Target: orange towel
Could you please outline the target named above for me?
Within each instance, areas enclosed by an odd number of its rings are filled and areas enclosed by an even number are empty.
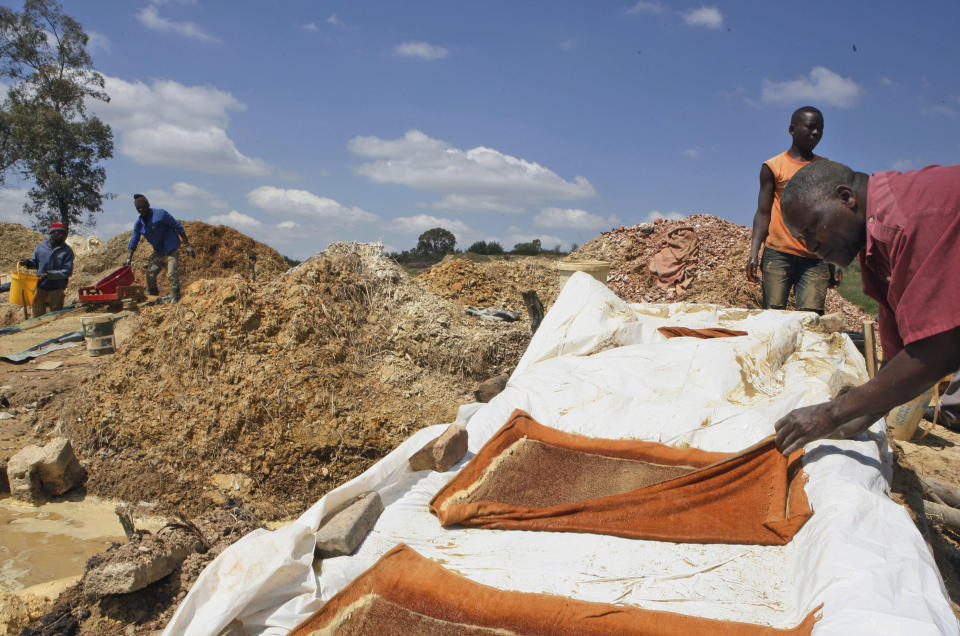
[[[810,634],[818,616],[818,607],[793,629],[780,629],[747,623],[707,619],[680,614],[601,603],[587,602],[549,594],[510,592],[473,582],[423,557],[405,545],[399,544],[291,632],[292,636],[339,633],[355,636],[381,636],[392,634],[495,636],[514,634],[602,636],[613,634],[655,636],[686,636],[692,634],[709,634],[713,636],[805,636]]]
[[[632,538],[699,543],[786,544],[813,513],[804,492],[805,474],[801,471],[800,450],[787,459],[776,449],[773,436],[734,455],[687,448],[681,449],[645,441],[596,439],[565,433],[540,425],[524,412],[516,409],[508,421],[430,502],[430,508],[444,526],[457,524],[483,528],[600,533]]]

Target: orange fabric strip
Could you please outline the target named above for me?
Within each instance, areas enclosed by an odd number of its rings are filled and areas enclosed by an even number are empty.
[[[680,337],[691,337],[705,339],[720,337],[735,337],[749,335],[744,331],[740,331],[723,328],[712,328],[696,329],[678,326],[672,326],[668,327],[659,327],[657,331],[667,338]]]
[[[446,634],[482,633],[495,628],[499,633],[549,635],[572,634],[595,636],[614,634],[653,636],[686,636],[692,634],[709,634],[713,636],[805,636],[810,634],[819,614],[819,606],[794,628],[782,629],[747,623],[700,618],[676,613],[576,600],[554,595],[505,591],[471,581],[423,557],[405,545],[399,544],[291,632],[292,636],[307,636],[332,630],[345,633],[383,635],[396,633],[397,607],[407,611],[402,620],[409,630],[418,619],[431,629],[417,629],[415,633]],[[364,611],[360,607],[368,607],[379,601],[382,607],[389,605],[390,612]]]
[[[508,421],[430,502],[430,508],[444,526],[457,524],[483,528],[598,533],[632,538],[695,543],[735,543],[765,545],[786,545],[813,513],[802,487],[806,478],[800,467],[801,450],[786,459],[775,447],[773,435],[743,451],[732,455],[687,448],[681,449],[645,441],[596,439],[565,433],[539,424],[523,411],[515,410]],[[688,466],[696,469],[684,475],[619,494],[545,507],[485,500],[472,501],[468,494],[497,463],[511,460],[504,451],[523,438],[569,450],[666,466]],[[542,489],[557,488],[563,479],[555,474],[540,477],[537,466],[530,465],[529,480],[543,479]],[[524,485],[528,491],[536,491],[536,483]]]

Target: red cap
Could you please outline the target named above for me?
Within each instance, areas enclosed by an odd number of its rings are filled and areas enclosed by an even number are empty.
[[[49,226],[49,231],[59,230],[67,232],[67,227],[63,223],[59,222],[54,222]]]

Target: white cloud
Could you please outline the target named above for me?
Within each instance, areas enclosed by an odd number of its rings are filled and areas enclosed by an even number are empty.
[[[937,104],[925,110],[927,113],[952,117],[957,115],[956,110],[950,106],[943,103]]]
[[[10,188],[4,187],[0,189],[0,221],[13,222],[29,225],[32,221],[26,217],[23,212],[23,205],[26,203],[28,190],[24,188]]]
[[[450,194],[445,196],[439,201],[428,204],[420,204],[421,207],[427,207],[437,210],[445,210],[457,212],[495,212],[515,214],[523,213],[525,209],[520,206],[507,203],[495,196],[474,196]]]
[[[651,1],[641,0],[626,10],[626,13],[630,15],[649,14],[661,14],[663,11],[663,5],[657,1]]]
[[[672,220],[682,220],[686,215],[674,211],[668,212],[665,214],[655,210],[650,212],[649,212],[643,222],[652,222],[657,219]]]
[[[217,195],[197,186],[184,182],[178,182],[173,184],[170,191],[159,189],[149,189],[142,192],[150,200],[152,205],[172,211],[189,210],[200,208],[223,209],[227,207],[226,201]]]
[[[325,19],[325,23],[340,27],[345,27],[344,22],[335,14],[337,13],[332,13],[329,17]]]
[[[90,52],[99,51],[110,51],[111,45],[109,38],[104,34],[94,31],[89,31],[87,34],[89,38],[88,43],[88,48]]]
[[[311,32],[315,32],[319,30],[319,26],[314,22],[309,22],[301,26],[303,29]]]
[[[812,69],[808,76],[797,79],[777,82],[764,78],[762,85],[762,101],[769,103],[783,103],[812,102],[823,103],[842,108],[848,108],[856,105],[862,93],[862,87],[852,79],[843,77],[825,67],[817,66]]]
[[[262,225],[260,221],[252,217],[232,209],[228,214],[211,216],[207,220],[208,223],[216,225],[227,225],[240,228],[247,228],[256,227]]]
[[[893,80],[892,80],[888,77],[884,76],[881,76],[878,80],[878,81],[881,85],[890,86],[894,84]]]
[[[681,14],[685,24],[689,26],[701,26],[710,29],[719,29],[723,27],[724,19],[723,15],[717,8],[703,6],[697,9],[692,9]]]
[[[403,57],[413,57],[428,60],[433,60],[445,58],[449,55],[449,50],[444,47],[420,41],[407,41],[393,48],[394,53]]]
[[[691,158],[698,158],[700,155],[700,151],[695,148],[691,148],[683,150],[683,154]]]
[[[299,224],[293,221],[288,220],[278,223],[276,227],[280,229],[294,229],[301,226]]]
[[[345,206],[330,198],[318,196],[306,190],[277,188],[272,186],[261,186],[249,192],[247,198],[250,204],[275,216],[286,216],[291,214],[315,220],[323,220],[342,225],[349,225],[377,221],[377,216],[361,208]]]
[[[473,230],[462,221],[425,214],[420,214],[415,216],[397,217],[391,220],[387,227],[391,231],[404,234],[419,234],[429,229],[441,227],[451,232],[457,237],[458,243],[462,241],[461,237],[473,234]]]
[[[548,201],[587,198],[595,195],[594,188],[586,178],[579,176],[568,182],[542,165],[505,154],[493,149],[480,146],[467,150],[458,149],[441,140],[431,138],[418,130],[410,130],[400,139],[386,140],[375,137],[354,137],[347,146],[354,154],[377,160],[357,165],[354,172],[381,184],[398,184],[442,194],[445,198],[438,204],[467,205],[471,202],[482,202],[481,209],[492,209],[498,205],[515,207],[519,205],[544,203]]]
[[[609,228],[618,224],[618,217],[612,216],[606,218],[593,214],[581,209],[549,207],[543,209],[532,219],[534,224],[540,227],[564,229],[600,229]]]
[[[157,7],[164,2],[152,2],[142,9],[137,15],[138,20],[149,29],[160,32],[174,32],[184,36],[204,41],[219,42],[219,38],[208,33],[192,22],[188,21],[177,22],[160,16]]]
[[[154,80],[151,85],[140,82],[129,82],[115,77],[106,77],[106,89],[111,98],[108,104],[97,103],[93,107],[101,117],[113,127],[118,139],[119,152],[143,164],[168,166],[219,174],[250,175],[265,175],[270,173],[270,167],[264,161],[244,156],[226,133],[230,110],[244,110],[245,106],[229,93],[210,86],[187,86],[171,80]]]
[[[912,159],[906,158],[902,158],[896,160],[892,162],[891,166],[891,170],[903,172],[913,169],[915,163]]]

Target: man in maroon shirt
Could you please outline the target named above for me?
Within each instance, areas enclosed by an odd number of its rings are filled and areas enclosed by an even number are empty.
[[[784,192],[782,202],[784,222],[792,234],[825,261],[844,268],[859,254],[864,292],[879,301],[880,334],[886,363],[874,379],[828,402],[794,410],[775,423],[778,449],[787,454],[820,437],[845,438],[859,434],[895,406],[905,403],[960,367],[960,208],[960,166],[931,166],[919,171],[863,174],[836,162],[822,161],[805,166],[793,177]]]

